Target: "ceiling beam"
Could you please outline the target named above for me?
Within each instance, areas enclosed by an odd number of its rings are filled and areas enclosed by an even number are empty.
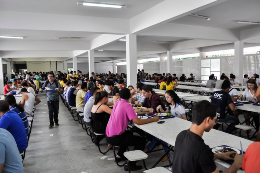
[[[257,28],[253,28],[244,30],[241,31],[240,37],[242,41],[247,41],[251,40],[260,39],[260,27],[255,27]]]
[[[65,58],[69,57],[73,57],[73,51],[4,51],[2,57],[5,58],[38,58],[42,59],[42,61],[45,61],[44,58],[54,58],[61,57]]]
[[[116,41],[123,37],[125,37],[125,35],[117,35],[107,34],[103,34],[98,37],[94,39],[90,42],[90,50],[97,49],[108,44]]]

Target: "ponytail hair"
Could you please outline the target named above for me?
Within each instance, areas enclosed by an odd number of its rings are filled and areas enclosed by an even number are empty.
[[[104,97],[108,97],[108,93],[105,91],[100,91],[102,92],[97,92],[95,95],[95,100],[94,105],[98,105],[96,104],[101,101]]]
[[[18,108],[20,111],[20,112],[24,112],[24,108],[20,105],[17,105],[15,97],[13,95],[10,95],[6,96],[5,100],[9,105],[10,106]]]

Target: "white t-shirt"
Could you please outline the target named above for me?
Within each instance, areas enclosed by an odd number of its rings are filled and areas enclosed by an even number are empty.
[[[237,79],[233,79],[235,80],[233,81],[230,80],[230,82],[232,85],[237,84],[238,85],[242,83]]]
[[[111,93],[111,90],[109,90],[107,85],[104,85],[106,86],[102,89],[104,90],[108,93]]]
[[[29,80],[30,78],[31,77],[27,74],[25,77],[26,80]]]
[[[243,100],[245,97],[248,102],[250,98],[256,98],[255,93],[253,96],[251,93],[249,89],[247,87],[243,93]]]
[[[172,115],[173,115],[179,118],[182,118],[182,114],[183,116],[185,114],[185,110],[183,106],[176,103],[176,108],[175,105],[170,105],[169,107],[171,114]]]
[[[229,94],[231,97],[237,95],[238,97],[238,93],[236,89],[232,88],[229,90]]]
[[[35,92],[33,88],[32,87],[28,87],[27,91],[30,93],[32,93],[35,97]]]
[[[250,79],[244,78],[243,78],[243,86],[247,86],[247,81]]]

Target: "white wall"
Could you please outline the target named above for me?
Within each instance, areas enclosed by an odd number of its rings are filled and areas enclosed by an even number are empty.
[[[126,73],[126,65],[117,65],[117,73],[121,75],[121,73]]]
[[[108,73],[109,70],[112,74],[113,72],[113,63],[95,63],[95,72],[98,73]]]
[[[78,70],[82,71],[82,74],[86,74],[90,71],[89,70],[88,62],[78,62],[77,65]],[[73,68],[73,63],[68,63],[67,66],[69,68]]]
[[[38,62],[30,61],[25,62],[27,63],[27,71],[30,72],[41,72],[39,71],[46,72],[51,71],[51,62],[49,61],[36,61]]]

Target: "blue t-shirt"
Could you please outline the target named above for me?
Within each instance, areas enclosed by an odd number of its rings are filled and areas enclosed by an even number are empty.
[[[26,132],[27,136],[29,132],[29,125],[27,117],[25,113],[26,112],[21,112],[18,108],[14,107],[12,107],[11,106],[10,111],[14,111],[19,115],[22,120],[23,121]]]
[[[76,104],[76,94],[75,96],[74,92],[76,89],[72,87],[69,91],[68,94],[68,102],[70,106],[74,106],[75,108]]]
[[[86,95],[85,96],[85,105],[89,99],[92,95],[91,91],[88,91]]]
[[[4,129],[1,129],[0,127],[0,164],[4,164],[2,172],[5,173],[23,173],[23,167],[22,160],[20,155],[15,141],[14,138],[11,133]]]
[[[27,147],[27,136],[25,128],[22,120],[19,115],[15,112],[14,111],[10,111],[6,113],[0,118],[0,128],[6,129],[8,131],[12,134],[16,142],[17,146],[20,152],[21,151],[25,151]]]

